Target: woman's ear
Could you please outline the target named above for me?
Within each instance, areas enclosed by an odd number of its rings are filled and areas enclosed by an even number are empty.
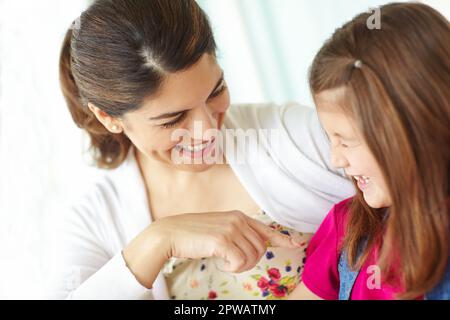
[[[90,103],[88,103],[88,108],[103,125],[107,130],[114,134],[119,134],[123,132],[123,129],[122,124],[120,120],[109,115],[107,113]]]

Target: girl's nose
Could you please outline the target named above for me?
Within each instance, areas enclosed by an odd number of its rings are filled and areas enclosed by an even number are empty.
[[[332,150],[331,157],[331,165],[336,168],[344,168],[348,167],[349,164],[346,158],[337,152],[333,151]]]

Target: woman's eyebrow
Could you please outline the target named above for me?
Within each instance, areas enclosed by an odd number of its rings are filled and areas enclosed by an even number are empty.
[[[157,120],[168,119],[173,118],[184,113],[185,112],[189,111],[188,110],[184,110],[182,111],[178,111],[176,112],[163,114],[159,116],[155,117],[148,118],[151,120]]]
[[[156,117],[152,117],[148,119],[151,120],[153,121],[156,120],[168,119],[173,118],[186,112],[190,110],[188,109],[184,110],[170,113],[163,114]],[[217,90],[223,81],[224,79],[224,72],[222,72],[220,79],[219,79],[211,93],[210,96]]]

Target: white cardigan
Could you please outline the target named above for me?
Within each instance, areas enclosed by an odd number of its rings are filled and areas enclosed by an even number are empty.
[[[131,148],[125,162],[115,170],[99,171],[100,177],[86,192],[84,196],[64,214],[54,244],[54,257],[48,291],[48,298],[97,299],[169,299],[164,277],[160,272],[151,291],[140,285],[125,264],[121,251],[131,240],[151,223],[151,218],[144,183]],[[259,140],[258,154],[237,150],[250,164],[237,163],[230,157],[230,165],[241,182],[258,205],[273,219],[283,225],[294,228],[302,232],[314,232],[334,204],[354,194],[353,186],[341,171],[332,170],[329,163],[329,143],[321,127],[314,109],[293,104],[283,106],[269,105],[244,105],[231,107],[227,114],[223,131],[227,129],[278,129],[281,134],[279,141]],[[259,161],[253,161],[257,156]]]

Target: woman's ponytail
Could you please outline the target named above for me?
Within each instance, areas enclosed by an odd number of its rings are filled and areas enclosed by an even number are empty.
[[[72,72],[72,51],[71,46],[73,33],[72,28],[67,31],[64,39],[61,51],[60,58],[59,72],[61,89],[72,117],[76,125],[80,128],[86,130],[90,137],[91,141],[90,150],[96,165],[100,168],[107,168],[111,169],[120,165],[125,158],[131,145],[130,140],[123,134],[113,134],[106,129],[84,103]]]

